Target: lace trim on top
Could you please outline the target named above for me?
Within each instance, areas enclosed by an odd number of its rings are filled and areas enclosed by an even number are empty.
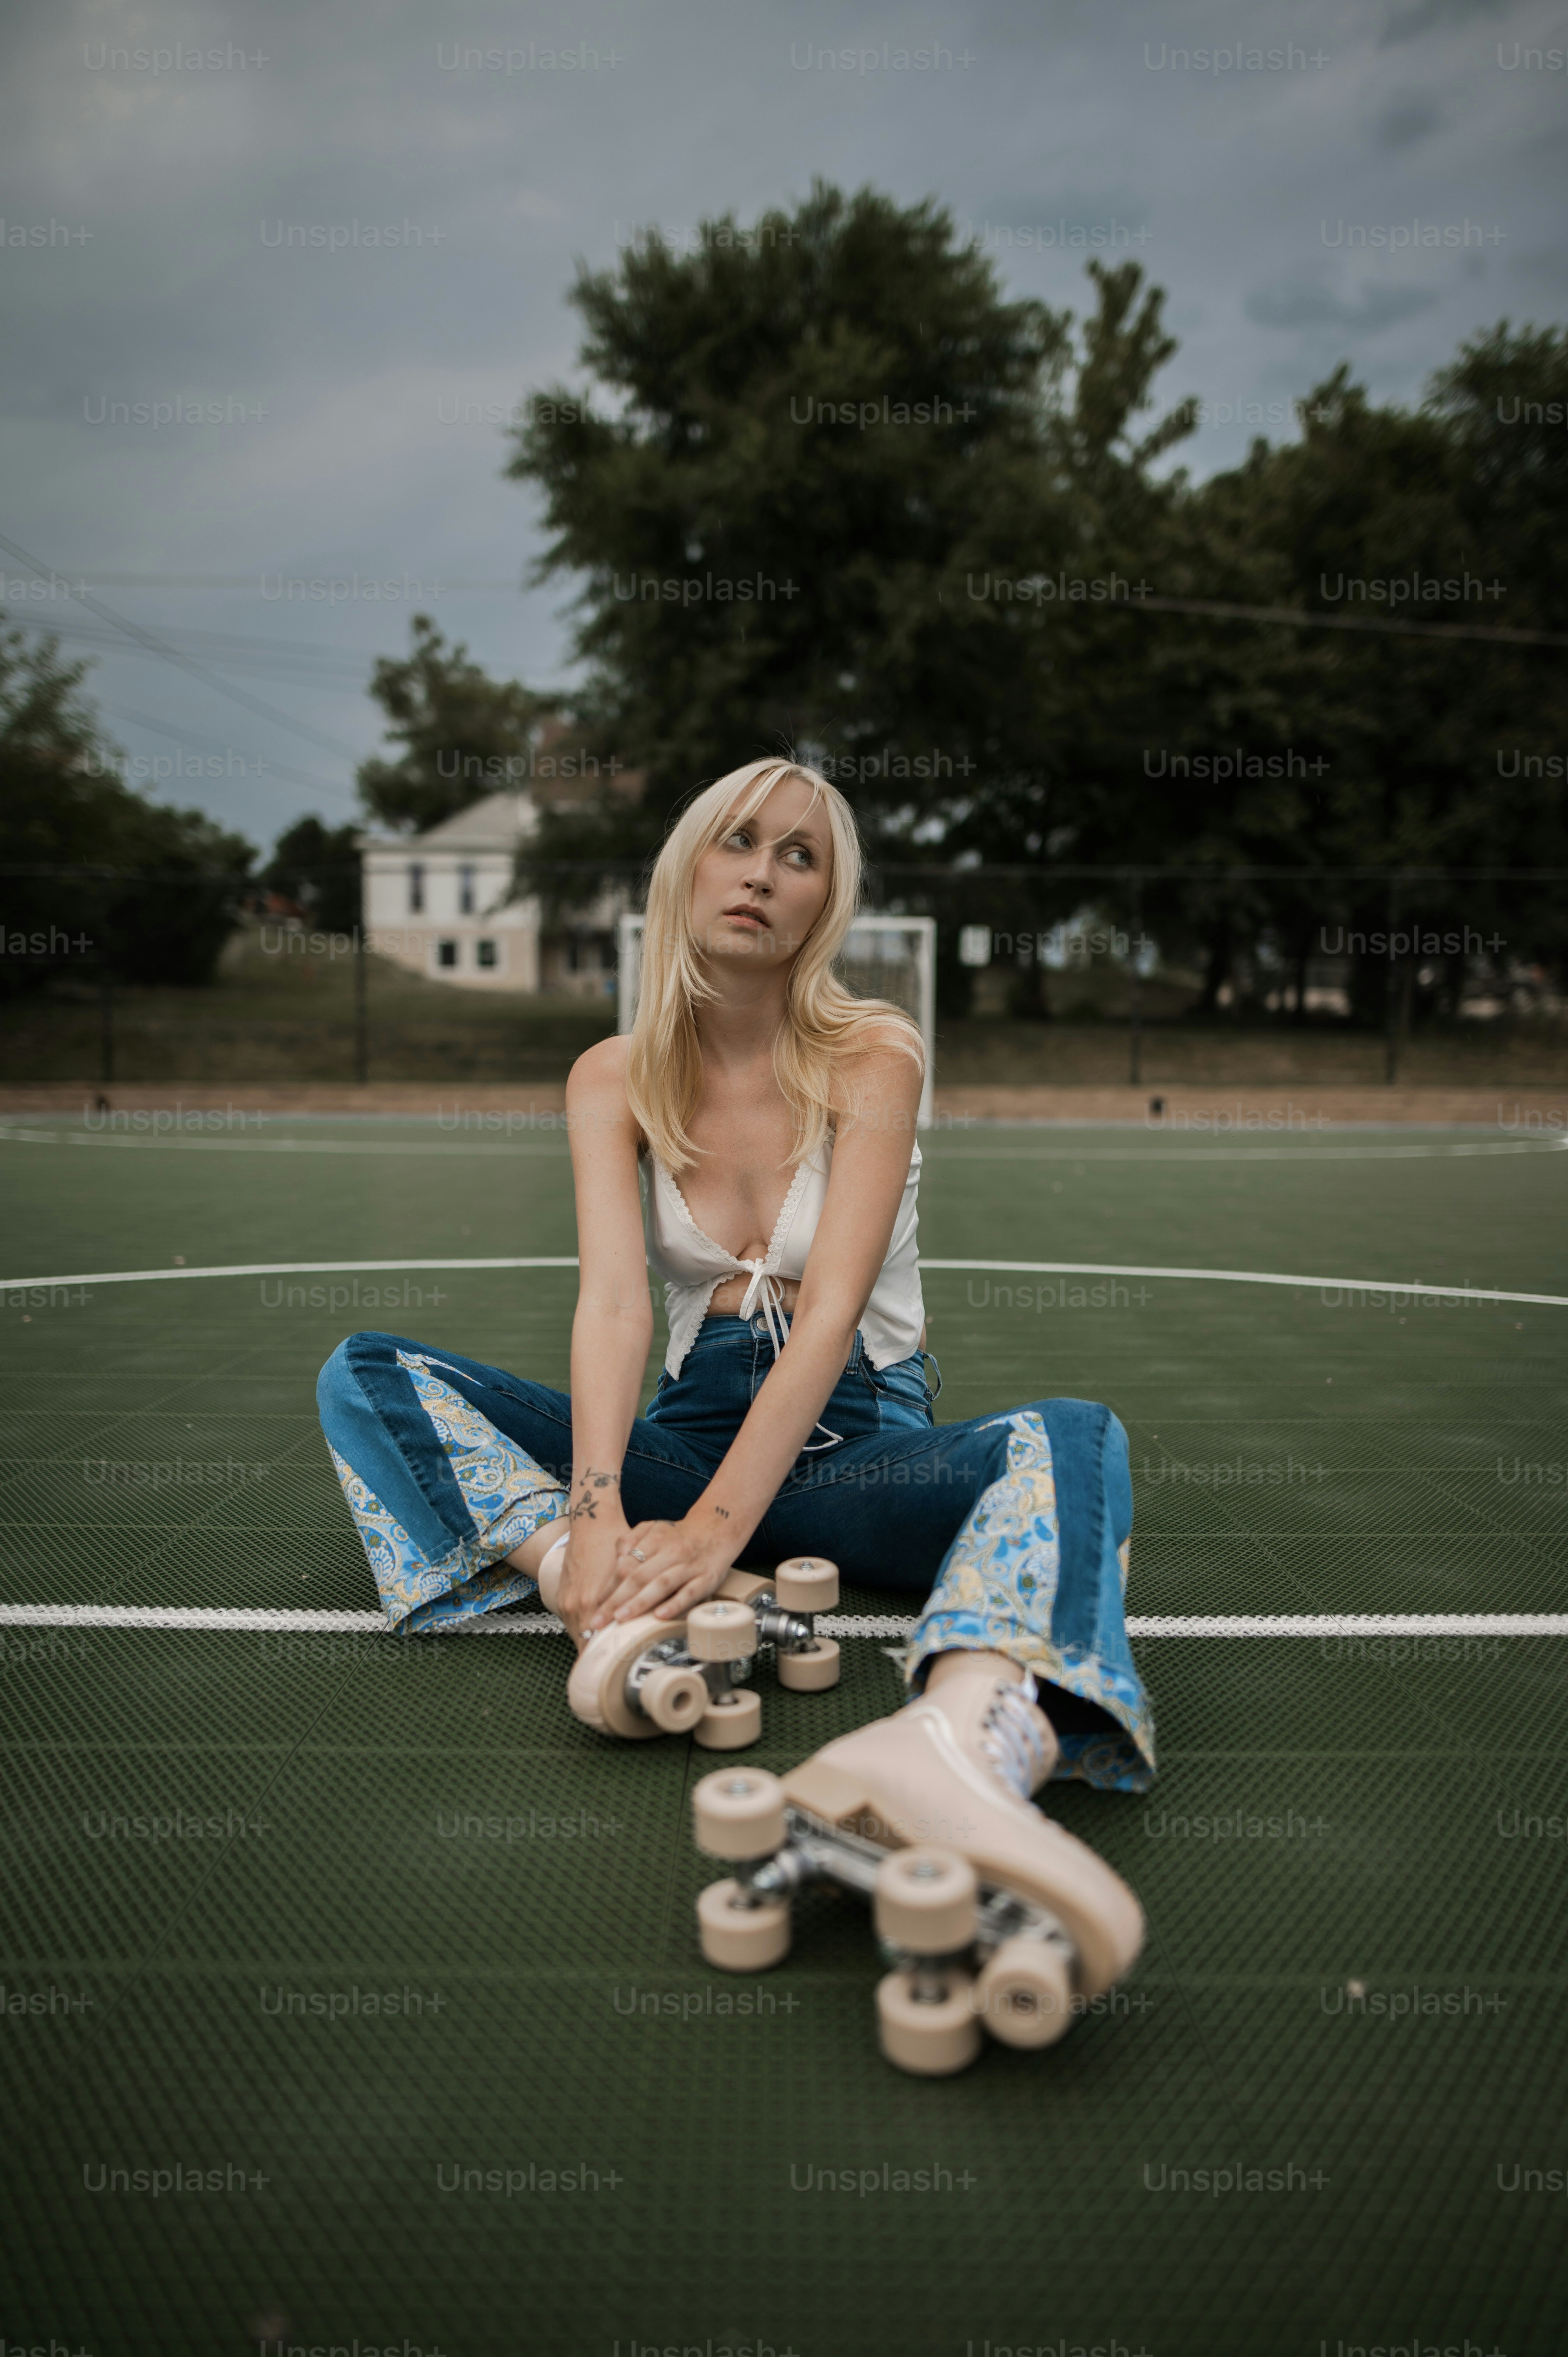
[[[650,1155],[653,1170],[667,1182],[680,1219],[702,1244],[729,1262],[732,1274],[755,1273],[756,1265],[727,1251],[701,1227],[694,1216],[674,1175]],[[781,1238],[787,1233],[813,1167],[810,1159],[799,1164],[775,1222],[762,1262],[770,1274],[778,1274],[772,1266],[781,1248]],[[709,1296],[724,1279],[716,1275],[708,1289]]]

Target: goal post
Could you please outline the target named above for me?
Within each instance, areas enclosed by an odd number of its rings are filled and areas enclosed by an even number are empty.
[[[844,985],[861,997],[887,999],[900,1006],[918,1026],[925,1047],[926,1065],[917,1125],[929,1126],[934,1112],[936,920],[926,916],[895,916],[877,913],[859,915],[852,925],[836,966]],[[629,1032],[635,1017],[639,985],[643,918],[640,914],[622,914],[618,926],[618,1031]]]

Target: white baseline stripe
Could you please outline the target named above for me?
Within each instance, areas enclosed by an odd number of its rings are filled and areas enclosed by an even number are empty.
[[[1091,1161],[1140,1162],[1155,1159],[1199,1162],[1220,1160],[1319,1162],[1324,1160],[1423,1158],[1552,1153],[1568,1148],[1568,1137],[1469,1143],[1426,1143],[1333,1146],[1312,1142],[1286,1146],[1206,1146],[962,1148],[933,1160],[934,1169],[946,1169],[950,1163],[992,1161],[1069,1162]],[[195,1135],[151,1135],[41,1130],[0,1122],[0,1143],[157,1150],[422,1157],[541,1157],[564,1160],[567,1145],[438,1143],[280,1137],[269,1139]]]
[[[1130,1636],[1243,1639],[1340,1636],[1568,1636],[1568,1613],[1330,1614],[1316,1615],[1129,1616],[1126,1625]],[[0,1628],[102,1628],[289,1632],[338,1632],[367,1636],[392,1634],[380,1612],[296,1609],[0,1604]],[[908,1637],[917,1623],[908,1616],[822,1615],[817,1624],[825,1634],[848,1637]],[[490,1615],[435,1634],[535,1635],[562,1633],[562,1623],[553,1616]]]
[[[921,1270],[1000,1274],[1077,1275],[1262,1285],[1309,1289],[1398,1292],[1481,1301],[1568,1307],[1568,1297],[1428,1284],[1416,1281],[1101,1264],[1072,1264],[921,1258]],[[576,1267],[575,1255],[385,1260],[302,1264],[257,1264],[0,1278],[0,1292],[20,1288],[257,1276]]]
[[[0,1140],[46,1146],[85,1146],[149,1150],[199,1150],[226,1152],[299,1153],[389,1156],[543,1156],[564,1160],[566,1146],[480,1145],[306,1139],[250,1139],[212,1136],[96,1135],[79,1132],[51,1133],[0,1125]]]
[[[1552,1153],[1568,1147],[1568,1137],[1533,1141],[1464,1144],[1425,1144],[1355,1146],[1303,1146],[1298,1147],[1184,1147],[1153,1146],[1143,1148],[961,1148],[933,1161],[933,1168],[943,1173],[961,1163],[996,1161],[1086,1162],[1090,1161],[1141,1162],[1155,1159],[1183,1161],[1293,1161],[1301,1164],[1343,1159],[1393,1159]]]

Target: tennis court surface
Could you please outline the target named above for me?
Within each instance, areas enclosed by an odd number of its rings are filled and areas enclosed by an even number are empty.
[[[1568,1306],[1482,1295],[1568,1296],[1568,1154],[1478,1133],[1352,1130],[1217,1145],[1123,1129],[982,1129],[929,1135],[921,1232],[925,1278],[944,1420],[1061,1393],[1108,1400],[1130,1431],[1137,1500],[1130,1606],[1159,1732],[1161,1775],[1145,1801],[1052,1787],[1049,1805],[1139,1889],[1151,1936],[1134,1979],[1043,2054],[992,2047],[959,2079],[917,2082],[880,2061],[871,2007],[879,1964],[865,1913],[829,1894],[799,1904],[791,1957],[760,1980],[728,1980],[698,1956],[687,1792],[711,1761],[682,1739],[611,1749],[566,1712],[567,1640],[514,1617],[502,1632],[401,1642],[378,1633],[372,1589],[313,1418],[315,1372],[345,1330],[380,1325],[565,1384],[574,1271],[413,1264],[570,1256],[575,1242],[564,1141],[442,1135],[435,1123],[252,1120],[249,1128],[162,1140],[12,1118],[0,1139],[6,1276],[73,1280],[1,1295],[5,2260],[0,2334],[101,2357],[309,2349],[468,2357],[689,2350],[712,2357],[997,2357],[1020,2349],[1194,2357],[1405,2347],[1544,2357],[1565,2345],[1568,1867]],[[846,1638],[842,1687],[822,1697],[766,1688],[760,1764],[779,1769],[897,1698],[886,1633]],[[1310,1286],[1001,1269],[1010,1261],[1309,1276]],[[1358,1297],[1346,1280],[1470,1287],[1470,1296]],[[177,1266],[253,1273],[91,1282]]]

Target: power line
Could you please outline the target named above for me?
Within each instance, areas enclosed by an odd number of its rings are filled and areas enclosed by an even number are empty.
[[[320,746],[357,762],[361,758],[358,751],[265,704],[163,642],[157,635],[124,618],[83,588],[72,589],[66,584],[66,594],[136,642],[252,713]],[[37,577],[55,582],[61,577],[1,533],[0,546]]]
[[[183,746],[206,745],[211,753],[229,755],[234,748],[219,746],[215,739],[204,737],[199,731],[177,729],[144,715],[124,711],[116,712],[113,706],[100,704],[99,709],[108,716],[148,730]],[[296,784],[340,802],[352,802],[352,798],[346,789],[325,784],[286,764],[258,765],[263,776]],[[178,779],[155,781],[168,783],[182,782]]]
[[[317,662],[285,651],[277,661],[239,647],[195,643],[193,634],[166,633],[166,647],[194,662],[209,662],[226,675],[248,674],[290,685],[306,685],[334,694],[365,690],[364,667],[327,656]],[[70,619],[45,621],[30,614],[18,619],[18,627],[30,627],[43,635],[59,639],[73,648],[87,648],[111,654],[139,659],[164,659],[164,651],[117,639],[110,631]]]

